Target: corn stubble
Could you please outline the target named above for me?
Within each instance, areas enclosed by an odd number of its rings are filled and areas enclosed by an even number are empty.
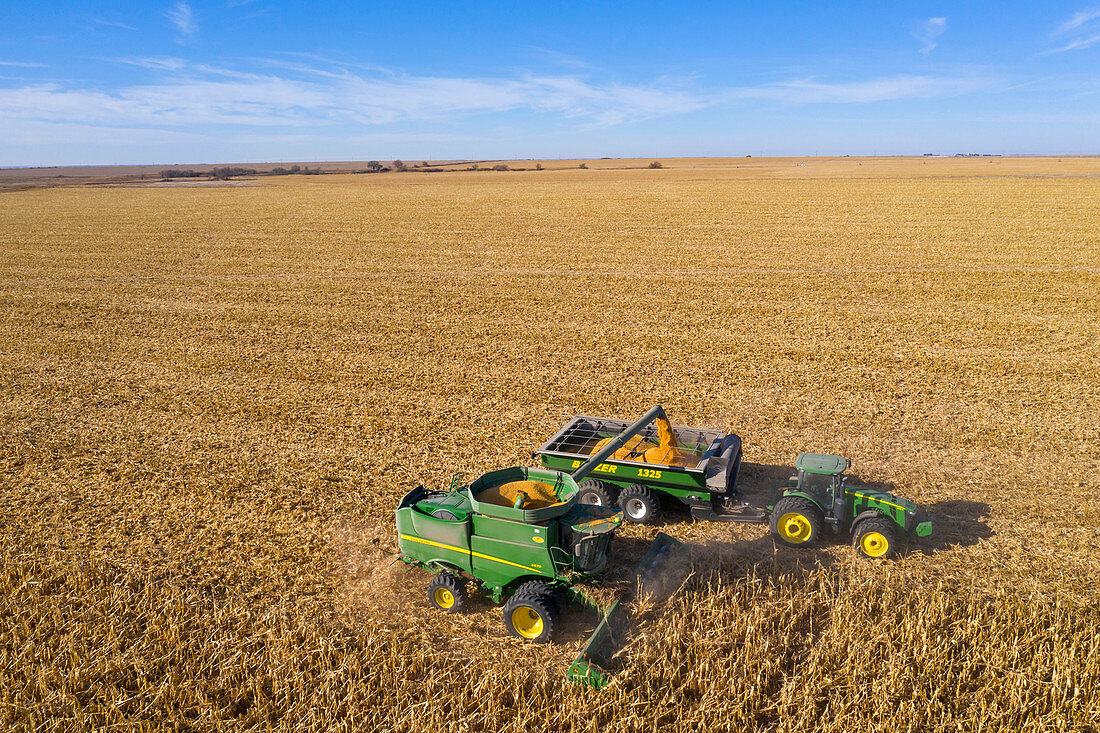
[[[802,168],[667,161],[664,170],[316,177],[229,189],[61,188],[0,194],[2,428],[0,437],[0,727],[5,729],[570,730],[1090,730],[1100,726],[1100,567],[1098,303],[1100,288],[1100,181],[1096,160],[1007,160],[982,167],[971,161],[825,161]],[[572,687],[562,674],[596,619],[573,612],[554,645],[533,648],[506,636],[496,606],[478,601],[469,614],[448,617],[427,607],[425,574],[391,568],[393,506],[408,488],[523,462],[566,412],[632,417],[663,403],[678,423],[737,431],[747,441],[743,486],[759,499],[801,449],[845,452],[861,482],[887,484],[931,509],[937,533],[892,564],[858,562],[843,541],[806,554],[773,547],[763,528],[691,523],[684,516],[661,528],[690,543],[691,560],[665,603],[644,603],[614,684],[599,693]],[[624,527],[602,599],[615,597],[656,529]]]

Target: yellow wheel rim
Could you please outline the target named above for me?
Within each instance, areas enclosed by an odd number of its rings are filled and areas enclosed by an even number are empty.
[[[512,627],[523,637],[529,639],[534,639],[541,635],[544,628],[544,623],[542,618],[537,612],[530,608],[526,607],[521,607],[514,609],[511,615]]]
[[[437,588],[434,592],[433,598],[436,604],[443,609],[449,609],[453,607],[455,603],[455,597],[447,588]]]
[[[876,558],[885,555],[889,548],[889,540],[885,535],[879,532],[872,531],[864,534],[860,540],[860,547],[863,553],[869,557]]]
[[[803,543],[810,539],[812,531],[812,526],[809,520],[802,514],[795,512],[791,512],[781,516],[778,525],[779,531],[782,537],[786,540],[793,543]]]

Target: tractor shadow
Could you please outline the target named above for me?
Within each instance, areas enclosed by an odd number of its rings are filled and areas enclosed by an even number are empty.
[[[974,545],[993,536],[995,532],[987,525],[987,520],[992,514],[991,506],[984,502],[965,500],[945,500],[922,507],[933,522],[933,535],[920,539],[920,547],[914,549],[928,555],[938,551]]]

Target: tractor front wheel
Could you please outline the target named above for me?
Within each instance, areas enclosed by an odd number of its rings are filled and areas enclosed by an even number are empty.
[[[614,486],[598,479],[587,479],[578,484],[577,501],[582,504],[606,506],[615,506],[617,498],[617,492]]]
[[[503,607],[504,624],[509,633],[522,639],[538,643],[547,643],[551,638],[558,616],[555,606],[549,598],[541,595],[525,595],[518,597],[514,594]]]
[[[895,524],[887,518],[870,518],[859,523],[853,536],[853,544],[862,557],[874,559],[888,559],[894,557],[897,552],[897,534]]]
[[[448,613],[457,613],[463,611],[466,607],[468,599],[465,582],[460,578],[445,571],[435,576],[428,586],[428,594],[429,602],[435,607]]]
[[[658,494],[651,488],[635,484],[629,486],[622,491],[619,498],[619,504],[627,521],[638,524],[648,524],[654,521],[660,513],[660,502]]]
[[[813,545],[821,534],[824,522],[820,508],[810,500],[800,497],[784,497],[776,503],[771,515],[770,528],[773,535],[779,542],[792,547],[807,547]]]

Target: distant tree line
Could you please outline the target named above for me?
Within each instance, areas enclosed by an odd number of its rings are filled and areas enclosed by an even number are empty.
[[[320,167],[311,170],[308,166],[303,167],[298,165],[294,165],[290,169],[279,167],[274,168],[266,174],[279,176],[284,175],[318,175],[322,173]]]
[[[207,171],[171,168],[160,170],[161,179],[194,178],[208,176],[214,180],[229,180],[234,177],[251,176],[319,175],[323,173],[321,167],[311,168],[307,166],[295,165],[288,167],[275,167],[267,171],[237,166],[220,166]],[[432,166],[426,161],[411,165],[397,159],[387,166],[376,160],[370,160],[365,170],[353,170],[341,171],[347,173],[377,173],[393,171],[404,172],[452,172],[458,170]],[[489,167],[482,167],[476,162],[461,170],[472,171],[525,171],[531,169],[520,167],[512,167],[504,163],[497,163]],[[542,163],[536,163],[534,170],[539,171],[544,170]],[[650,168],[661,168],[660,162],[651,163]],[[584,162],[578,166],[583,169],[588,167]]]
[[[193,169],[164,169],[159,172],[163,179],[184,178],[192,178],[209,176],[214,180],[228,180],[234,177],[264,175],[280,176],[287,175],[318,175],[322,173],[321,167],[311,169],[307,166],[295,165],[289,168],[276,167],[268,171],[257,171],[256,169],[233,166],[216,167],[208,171],[197,171]]]
[[[166,169],[159,172],[163,179],[178,178],[200,177],[208,174],[208,173],[196,171],[192,169]]]

